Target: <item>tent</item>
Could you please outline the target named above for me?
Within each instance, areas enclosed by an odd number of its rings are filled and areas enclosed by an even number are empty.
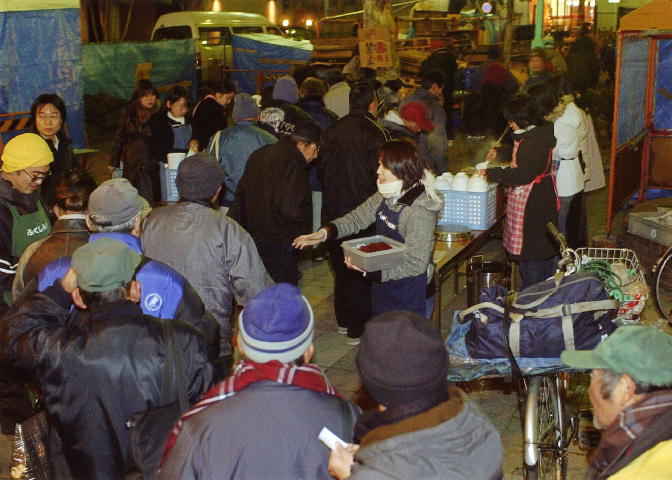
[[[288,74],[294,67],[306,64],[310,59],[312,52],[312,44],[307,40],[296,40],[275,35],[259,33],[252,34],[241,34],[232,36],[233,55],[234,59],[231,77],[237,84],[240,91],[252,94],[256,93],[263,85],[273,82],[279,76]]]
[[[79,0],[0,0],[0,113],[24,112],[29,110],[34,98],[43,93],[56,93],[64,99],[68,110],[67,127],[76,148],[84,148],[84,113],[81,76],[82,64],[82,55],[80,31]],[[14,132],[8,132],[2,136],[7,140]]]
[[[623,17],[618,34],[618,42],[614,113],[610,165],[610,185],[607,224],[607,231],[611,230],[612,220],[616,210],[622,207],[633,194],[637,193],[639,199],[646,200],[646,189],[672,189],[672,0],[654,0]]]

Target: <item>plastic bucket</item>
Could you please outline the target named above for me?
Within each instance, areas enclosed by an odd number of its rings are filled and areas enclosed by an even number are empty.
[[[467,277],[467,307],[480,303],[480,291],[484,288],[497,284],[502,285],[506,288],[510,288],[510,278],[511,272],[510,267],[506,263],[489,261],[483,261],[482,255],[469,258],[466,271]]]
[[[168,154],[167,155],[167,164],[169,169],[177,169],[181,161],[185,158],[186,154],[184,153],[170,153]]]

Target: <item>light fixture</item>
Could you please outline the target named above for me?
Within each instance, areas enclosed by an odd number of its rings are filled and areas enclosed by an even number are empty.
[[[313,20],[311,19],[306,19],[305,22],[306,27],[311,27],[313,24]]]
[[[285,27],[289,26],[289,20],[287,19],[283,19],[282,22],[282,26]]]
[[[219,0],[214,0],[212,6],[212,11],[215,12],[221,12],[221,1]]]
[[[608,3],[612,4],[616,4],[620,3],[620,0],[608,0]]]

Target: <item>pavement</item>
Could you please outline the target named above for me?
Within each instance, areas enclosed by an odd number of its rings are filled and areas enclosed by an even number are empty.
[[[373,407],[372,401],[362,389],[355,365],[357,347],[346,346],[346,337],[337,333],[337,326],[333,308],[333,274],[326,261],[316,262],[308,259],[301,262],[300,268],[302,275],[299,285],[313,307],[316,321],[314,341],[316,353],[314,361],[323,368],[333,384],[346,397],[352,399],[365,409]],[[515,391],[510,384],[499,382],[476,381],[461,385],[491,420],[500,433],[504,447],[504,471],[506,479],[522,479],[522,435]],[[449,151],[450,167],[454,173],[481,160],[494,139],[472,141],[458,136],[453,147]],[[444,337],[449,334],[451,313],[466,307],[466,278],[462,267],[459,277],[460,291],[454,296],[450,277],[443,285],[441,312],[441,330]],[[588,194],[589,238],[604,232],[608,187]],[[583,478],[586,467],[586,454],[574,443],[570,446],[568,480]],[[100,153],[89,156],[87,167],[98,180],[105,180],[105,151],[109,151],[106,145],[102,146]],[[8,479],[7,463],[10,453],[10,438],[0,435],[0,480]],[[581,409],[590,405],[586,394],[587,381],[585,376],[574,382],[572,392]],[[503,251],[499,240],[492,240],[483,249],[482,253],[486,260],[502,260]],[[650,301],[645,310],[643,323],[661,325]],[[604,163],[608,164],[607,148],[609,139],[601,139],[605,147],[603,154]]]

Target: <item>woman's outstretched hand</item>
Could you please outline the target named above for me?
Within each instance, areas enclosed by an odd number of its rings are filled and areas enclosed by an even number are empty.
[[[325,241],[327,238],[327,229],[322,228],[315,232],[306,235],[302,235],[298,237],[293,240],[292,245],[295,248],[302,249],[307,246],[315,245]]]
[[[329,473],[335,478],[339,480],[347,479],[351,474],[352,466],[354,463],[354,455],[359,448],[359,445],[349,444],[344,448],[341,444],[337,445],[335,450],[332,450],[329,458],[328,467]]]

